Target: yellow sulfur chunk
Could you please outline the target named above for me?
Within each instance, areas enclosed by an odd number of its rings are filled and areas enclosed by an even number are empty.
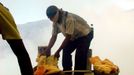
[[[46,56],[40,56],[40,58],[38,60],[38,65],[42,65],[46,64]]]
[[[101,59],[97,56],[94,57],[90,58],[89,57],[89,61],[93,64],[95,65],[96,64],[101,64]]]
[[[46,68],[47,72],[45,74],[49,75],[47,74],[53,74],[59,72],[60,72],[59,68],[55,67],[57,66],[47,65]]]
[[[54,55],[47,57],[43,55],[42,56],[38,56],[36,60],[38,64],[37,67],[37,69],[34,73],[34,75],[43,75],[54,74],[55,73],[60,72],[60,68],[59,70],[57,63],[58,65],[58,60],[55,56],[54,58]]]
[[[110,60],[106,59],[102,61],[98,56],[97,56],[90,58],[91,65],[92,64],[93,64],[94,70],[95,70],[101,73],[110,74],[111,72],[114,73],[118,72],[118,67],[111,62]]]
[[[54,55],[47,57],[47,64],[50,65],[57,66],[58,62],[58,60],[55,56],[54,58]]]

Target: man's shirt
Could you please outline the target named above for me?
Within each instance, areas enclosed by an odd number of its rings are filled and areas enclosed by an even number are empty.
[[[71,40],[74,40],[81,37],[88,35],[89,32],[90,34],[91,28],[90,27],[84,19],[77,15],[70,13],[63,11],[63,13],[61,17],[62,17],[62,23],[61,24],[57,23],[53,24],[53,35],[57,34],[61,32],[65,37],[66,35],[67,34],[71,35]],[[65,14],[67,13],[67,15]]]

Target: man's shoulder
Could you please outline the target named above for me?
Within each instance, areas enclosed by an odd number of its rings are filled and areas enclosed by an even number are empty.
[[[76,14],[72,13],[68,13],[68,17],[70,18],[79,19],[84,19],[82,17]]]
[[[68,13],[66,19],[66,21],[71,20],[75,20],[75,17],[76,15],[72,13]]]

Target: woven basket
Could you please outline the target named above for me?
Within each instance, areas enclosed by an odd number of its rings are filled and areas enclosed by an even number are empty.
[[[94,73],[94,75],[118,75],[119,74],[119,70],[115,73],[113,73],[107,74],[103,72],[99,72],[95,70],[93,71]]]

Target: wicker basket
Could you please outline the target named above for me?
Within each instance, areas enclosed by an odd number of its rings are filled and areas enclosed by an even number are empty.
[[[94,75],[118,75],[119,74],[119,70],[115,73],[106,74],[103,72],[99,72],[95,70],[93,71],[94,73]]]

